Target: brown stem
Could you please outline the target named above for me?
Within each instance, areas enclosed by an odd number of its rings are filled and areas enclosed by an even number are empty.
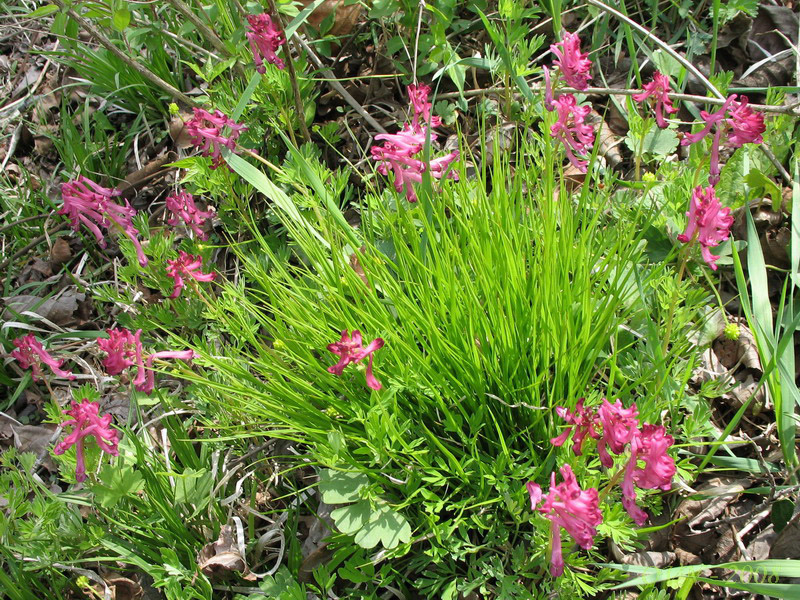
[[[72,9],[67,7],[63,0],[52,0],[60,9],[65,12],[104,47],[127,65],[146,79],[169,94],[171,96],[188,106],[200,106],[197,102],[161,78],[146,67],[138,62],[133,60],[118,48],[98,29],[89,21],[80,16]]]
[[[300,125],[301,132],[306,142],[311,142],[311,136],[305,121],[305,113],[300,93],[295,70],[288,39],[283,50],[292,87],[295,107]],[[278,11],[274,0],[269,0],[270,10],[281,31],[285,31],[285,29],[281,15]]]

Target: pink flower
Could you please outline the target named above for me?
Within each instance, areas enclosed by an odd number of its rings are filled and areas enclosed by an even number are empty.
[[[545,82],[545,100],[544,104],[547,111],[553,111],[555,108],[554,98],[550,73],[548,68],[545,66],[543,70]]]
[[[343,330],[340,341],[329,344],[326,348],[331,352],[340,356],[339,362],[327,369],[330,373],[341,376],[345,367],[351,363],[357,363],[368,356],[368,364],[365,375],[367,386],[374,390],[379,390],[383,387],[374,376],[372,371],[373,363],[373,353],[384,346],[384,340],[376,337],[365,349],[362,345],[362,336],[358,330],[354,330],[351,338],[347,330]]]
[[[202,258],[198,255],[197,257],[180,250],[178,259],[167,261],[167,274],[174,279],[174,289],[169,298],[174,299],[179,296],[184,286],[184,277],[188,277],[201,282],[207,282],[212,281],[215,277],[216,273],[202,273]]]
[[[588,53],[580,53],[580,39],[577,34],[565,32],[562,41],[550,46],[551,52],[558,58],[552,63],[558,67],[567,85],[577,90],[585,90],[591,77],[589,73],[592,63],[588,58]]]
[[[721,170],[719,164],[719,150],[724,136],[728,135],[727,142],[732,148],[739,148],[745,143],[759,143],[763,142],[761,134],[765,131],[764,118],[762,114],[754,113],[748,105],[748,100],[746,96],[741,96],[741,102],[737,101],[735,94],[728,97],[720,109],[712,114],[701,110],[701,116],[706,125],[702,130],[694,134],[685,134],[681,144],[686,145],[697,143],[711,133],[713,127],[715,131],[712,140],[709,183],[713,186],[719,182]]]
[[[137,330],[135,334],[125,328],[114,328],[106,330],[110,338],[98,338],[97,342],[100,349],[109,355],[103,360],[103,367],[109,375],[116,375],[120,374],[129,367],[135,364],[143,374],[144,364],[142,344],[140,340],[141,329]]]
[[[763,142],[762,134],[765,132],[766,128],[763,114],[754,112],[748,105],[748,98],[742,95],[740,103],[736,101],[732,102],[726,122],[730,128],[731,132],[727,140],[731,147],[736,148],[740,147],[746,143],[752,143],[759,144]]]
[[[94,437],[101,450],[113,456],[118,456],[118,432],[109,426],[113,417],[109,414],[99,417],[99,403],[91,402],[84,398],[80,403],[73,401],[71,410],[65,412],[73,418],[61,424],[62,427],[73,427],[73,431],[54,447],[53,453],[57,455],[63,455],[70,446],[76,445],[76,480],[82,483],[86,478],[86,469],[84,457],[84,439],[88,437]]]
[[[680,242],[687,243],[697,237],[700,244],[702,257],[713,271],[717,269],[716,261],[720,257],[710,253],[710,248],[718,245],[729,238],[730,229],[734,222],[734,218],[727,207],[723,208],[719,200],[715,195],[715,189],[710,186],[704,189],[698,185],[693,192],[689,210],[686,214],[688,218],[687,226],[684,232],[677,237]]]
[[[602,427],[602,436],[598,444],[598,452],[601,462],[607,469],[613,465],[613,460],[607,451],[607,447],[616,454],[621,454],[624,450],[625,445],[631,442],[639,428],[638,411],[634,403],[630,408],[624,409],[619,398],[613,405],[604,398],[598,412],[598,420]]]
[[[551,485],[549,494],[545,496],[541,507],[537,507],[543,497],[539,486],[531,481],[526,485],[531,501],[531,508],[541,513],[551,521],[551,563],[550,572],[555,578],[563,574],[564,566],[561,544],[560,528],[564,528],[582,548],[587,549],[592,547],[597,526],[602,523],[602,515],[598,507],[599,499],[597,489],[581,490],[569,465],[565,465],[559,470],[564,481],[560,484],[555,483],[555,472],[551,473]]]
[[[212,114],[203,109],[194,108],[194,117],[185,123],[186,132],[191,136],[191,143],[202,150],[202,156],[212,156],[211,168],[216,169],[225,162],[221,154],[221,146],[226,147],[233,151],[236,147],[236,141],[242,131],[247,130],[246,126],[237,123],[218,110]],[[230,134],[227,138],[221,134],[224,127],[230,128]]]
[[[585,124],[584,120],[591,110],[590,106],[578,106],[573,94],[565,94],[554,100],[553,104],[558,114],[558,120],[551,128],[551,135],[563,144],[568,159],[572,165],[582,173],[587,171],[587,161],[578,159],[576,155],[583,155],[592,147],[594,140],[594,132],[591,126]]]
[[[655,71],[651,82],[643,86],[643,92],[632,96],[636,102],[641,102],[652,97],[655,102],[656,123],[659,128],[666,128],[668,125],[664,118],[663,112],[670,114],[678,112],[678,109],[672,105],[672,101],[668,94],[670,91],[670,84],[667,76]]]
[[[109,355],[102,363],[108,375],[118,375],[130,366],[137,365],[137,374],[133,381],[136,390],[150,395],[154,389],[154,382],[153,363],[155,359],[176,359],[189,361],[196,356],[192,350],[176,351],[160,351],[144,356],[140,339],[141,328],[134,333],[124,328],[108,329],[109,339],[98,338],[98,346]]]
[[[395,177],[394,183],[396,191],[404,192],[409,202],[417,202],[417,197],[413,185],[422,181],[422,175],[426,170],[436,179],[441,179],[446,171],[449,178],[458,180],[458,174],[454,171],[447,172],[448,166],[460,156],[457,150],[445,156],[433,160],[428,163],[414,156],[422,152],[429,136],[432,144],[438,136],[428,128],[441,125],[440,118],[431,115],[432,106],[428,100],[430,89],[427,85],[409,85],[408,92],[414,115],[410,124],[406,124],[401,131],[395,134],[380,134],[374,137],[376,141],[384,141],[383,146],[373,146],[370,151],[374,159],[379,162],[377,171],[383,175],[388,175],[391,169]]]
[[[61,189],[63,205],[57,214],[66,215],[70,219],[73,230],[77,231],[82,223],[91,231],[101,248],[106,248],[107,244],[100,229],[102,227],[109,231],[113,225],[129,238],[135,247],[138,260],[141,266],[146,266],[148,262],[138,239],[138,230],[132,225],[132,219],[137,213],[126,200],[124,207],[113,202],[110,198],[122,195],[119,190],[102,187],[83,176],[80,176],[75,180],[62,184]]]
[[[284,63],[275,53],[286,40],[283,32],[278,29],[268,14],[264,13],[259,15],[248,15],[247,19],[250,29],[246,34],[253,53],[257,71],[262,74],[266,73],[266,68],[263,63],[264,59],[279,69],[284,69]]]
[[[577,455],[581,455],[583,442],[587,435],[595,439],[600,439],[600,434],[598,434],[595,428],[598,423],[597,415],[593,409],[584,409],[584,398],[580,398],[576,405],[574,414],[564,407],[556,407],[556,413],[570,425],[557,437],[550,440],[551,444],[557,447],[563,446],[570,434],[574,432],[573,437],[573,452]]]
[[[33,372],[33,379],[37,381],[42,379],[42,375],[41,364],[43,363],[49,366],[53,373],[58,377],[64,377],[74,381],[75,377],[69,370],[60,369],[65,361],[55,359],[45,350],[40,342],[31,333],[15,339],[14,338],[13,343],[16,349],[11,352],[11,356],[17,360],[23,369],[31,368]]]
[[[213,217],[214,211],[202,211],[197,208],[192,195],[185,191],[180,191],[178,194],[169,196],[165,199],[166,209],[171,212],[173,216],[167,220],[168,225],[177,226],[181,221],[189,227],[200,240],[208,240],[208,234],[203,231],[202,227],[206,219]]]
[[[671,488],[671,482],[676,472],[674,460],[667,454],[667,450],[674,443],[674,439],[666,433],[666,429],[662,426],[644,424],[631,441],[631,456],[627,464],[622,484],[623,506],[635,522],[639,525],[643,525],[647,518],[647,514],[636,505],[636,493],[634,489],[634,484],[643,489],[659,489],[667,491]],[[639,459],[645,463],[644,469],[638,466]]]

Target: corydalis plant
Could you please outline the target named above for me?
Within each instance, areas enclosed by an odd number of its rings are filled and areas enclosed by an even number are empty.
[[[597,489],[581,490],[570,466],[565,464],[560,470],[563,482],[557,485],[555,472],[551,472],[551,482],[549,494],[543,497],[540,485],[533,482],[526,483],[531,502],[531,509],[539,512],[551,521],[551,535],[550,539],[551,559],[550,573],[555,577],[561,576],[565,567],[562,553],[560,529],[565,529],[581,547],[588,550],[592,547],[597,532],[596,527],[602,523],[602,515],[599,509],[599,498]],[[543,501],[542,505],[538,506]]]
[[[191,143],[200,149],[204,157],[212,157],[211,169],[216,169],[225,162],[221,154],[221,148],[226,147],[232,151],[236,150],[236,142],[241,132],[247,130],[246,126],[237,123],[218,110],[215,110],[213,114],[203,109],[193,108],[194,116],[185,124],[185,128],[191,139]],[[230,132],[226,138],[222,132],[227,128]]]
[[[730,213],[730,208],[722,207],[713,187],[709,186],[704,189],[699,186],[694,189],[690,203],[690,210],[686,213],[688,221],[685,231],[677,237],[681,243],[692,243],[696,240],[700,244],[702,257],[712,270],[718,269],[716,262],[720,256],[711,254],[710,248],[715,247],[729,238],[731,226],[734,222],[734,218]]]
[[[150,395],[154,389],[154,381],[153,364],[155,359],[175,359],[187,361],[194,358],[195,354],[192,350],[176,351],[160,351],[144,356],[141,340],[141,329],[134,333],[124,328],[107,329],[108,338],[98,338],[98,347],[108,355],[103,361],[103,366],[109,375],[118,375],[130,366],[137,365],[137,374],[133,381],[136,390]]]
[[[372,370],[373,366],[373,353],[384,346],[384,339],[376,338],[364,348],[361,334],[358,330],[354,330],[351,337],[347,330],[343,330],[340,341],[329,344],[326,349],[340,357],[339,362],[327,369],[330,373],[341,376],[346,366],[352,363],[357,363],[368,356],[368,365],[365,374],[367,386],[374,390],[380,390],[382,386],[375,377]]]
[[[133,227],[132,219],[137,213],[126,200],[124,206],[114,203],[111,198],[121,196],[121,191],[114,189],[105,188],[82,176],[61,185],[63,207],[57,212],[70,218],[73,231],[78,231],[81,224],[85,225],[93,234],[101,248],[106,248],[107,244],[100,228],[105,228],[107,232],[114,226],[130,239],[134,245],[139,263],[143,268],[148,262],[138,238],[139,231]]]
[[[84,445],[86,437],[94,437],[98,446],[102,451],[114,456],[118,456],[118,432],[110,427],[112,417],[109,413],[101,417],[99,413],[99,404],[84,398],[80,403],[73,401],[71,409],[65,413],[73,418],[62,423],[60,427],[72,427],[73,431],[54,447],[53,454],[62,455],[72,446],[76,446],[76,480],[82,483],[86,478],[86,469],[84,453]]]
[[[261,75],[266,73],[265,61],[274,65],[279,69],[284,69],[284,63],[275,53],[286,40],[284,34],[273,22],[267,13],[256,15],[247,15],[249,29],[246,34],[250,44],[257,70]]]
[[[204,241],[208,239],[208,234],[204,232],[202,228],[206,220],[213,217],[214,213],[212,210],[207,211],[203,211],[197,208],[193,196],[187,192],[182,190],[174,195],[168,196],[165,200],[166,209],[173,214],[167,221],[168,225],[177,226],[182,222],[193,231],[198,238]]]
[[[13,343],[16,348],[9,354],[18,361],[23,369],[32,368],[32,376],[34,380],[42,380],[42,364],[47,365],[57,377],[63,377],[74,381],[75,377],[70,371],[61,368],[65,361],[55,359],[44,349],[42,345],[32,334],[28,334],[19,338],[14,339]]]
[[[399,133],[375,135],[375,141],[384,141],[383,146],[372,146],[371,151],[374,160],[379,162],[377,169],[382,175],[388,175],[390,168],[395,177],[394,183],[396,191],[405,193],[408,202],[417,202],[417,197],[413,184],[422,182],[422,174],[427,170],[435,179],[441,179],[445,172],[450,179],[458,180],[457,172],[447,170],[451,163],[460,156],[457,149],[447,155],[433,160],[428,163],[415,156],[422,152],[428,139],[433,143],[438,136],[430,129],[441,125],[441,119],[431,115],[431,105],[429,101],[430,87],[426,85],[409,85],[408,92],[414,114],[411,123],[407,123]]]
[[[695,134],[685,134],[681,144],[686,145],[698,143],[713,132],[711,148],[709,184],[714,186],[720,181],[720,147],[725,144],[732,148],[738,148],[747,143],[759,144],[763,142],[762,135],[766,129],[763,114],[754,112],[748,104],[748,98],[744,95],[739,102],[736,94],[728,97],[720,109],[712,113],[701,111],[701,116],[705,124],[704,128]]]
[[[655,71],[651,82],[643,86],[643,92],[632,96],[635,101],[640,103],[647,100],[655,104],[656,123],[659,128],[666,128],[668,125],[664,117],[664,113],[673,114],[678,112],[678,108],[674,107],[669,96],[670,88],[669,80],[667,76]]]
[[[184,251],[180,251],[177,259],[167,261],[166,273],[174,279],[174,286],[173,291],[169,298],[172,299],[179,297],[184,285],[184,278],[189,278],[201,282],[209,282],[215,279],[215,273],[204,273],[201,271],[202,267],[202,257],[189,254]]]
[[[593,146],[594,138],[594,129],[584,121],[591,111],[591,107],[587,105],[579,106],[574,95],[570,93],[558,95],[556,91],[559,78],[553,83],[549,69],[544,66],[545,90],[545,108],[549,111],[556,111],[559,119],[551,126],[550,134],[563,145],[569,162],[581,173],[587,172],[588,161],[582,158]],[[584,90],[588,87],[589,73],[592,64],[587,54],[580,52],[580,40],[577,34],[566,32],[562,41],[551,46],[551,51],[557,57],[553,64],[557,67],[561,79],[569,86],[578,90]]]
[[[676,471],[674,460],[666,453],[675,440],[666,433],[665,427],[640,423],[635,403],[627,410],[618,399],[613,405],[604,398],[599,409],[585,407],[582,400],[578,402],[574,413],[561,408],[557,409],[559,415],[564,417],[571,426],[558,437],[551,439],[551,443],[558,447],[564,444],[571,432],[574,440],[573,450],[577,456],[582,454],[582,447],[587,436],[598,440],[598,453],[602,466],[612,468],[614,460],[608,451],[621,456],[628,448],[629,455],[622,486],[623,506],[637,524],[642,525],[648,516],[635,504],[636,498],[634,484],[643,489],[656,489],[669,490]],[[645,468],[639,468],[638,459],[645,459]],[[614,482],[619,478],[614,475],[610,481]]]

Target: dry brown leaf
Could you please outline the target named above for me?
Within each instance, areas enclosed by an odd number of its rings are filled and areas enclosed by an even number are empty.
[[[307,21],[314,29],[319,29],[322,21],[329,17],[331,13],[335,11],[334,22],[332,27],[328,33],[335,36],[341,36],[346,35],[352,31],[361,15],[362,11],[362,4],[358,2],[348,4],[347,0],[326,0],[308,16]],[[300,0],[300,2],[305,8],[315,0]]]
[[[169,127],[169,134],[178,149],[183,149],[189,147],[192,145],[191,137],[185,127],[185,123],[192,118],[192,114],[186,113],[182,113],[175,116],[171,121]]]
[[[210,577],[220,576],[232,572],[241,572],[243,579],[252,580],[256,578],[250,573],[244,557],[241,554],[235,541],[233,529],[230,525],[224,525],[220,531],[220,535],[217,541],[207,544],[200,552],[197,558],[198,566],[204,574]]]
[[[54,242],[52,247],[50,250],[50,261],[53,266],[57,267],[69,261],[72,257],[72,251],[67,240],[62,237],[58,237]]]
[[[73,288],[67,290],[57,297],[44,300],[36,296],[22,295],[5,297],[1,299],[6,308],[1,314],[0,318],[10,320],[16,318],[16,314],[28,311],[61,327],[73,327],[80,324],[80,319],[76,315],[79,311],[81,305],[86,299],[86,295]]]

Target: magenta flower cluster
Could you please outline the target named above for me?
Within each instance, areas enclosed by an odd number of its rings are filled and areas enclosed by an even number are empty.
[[[718,269],[716,262],[720,256],[711,254],[710,249],[729,238],[730,229],[734,222],[734,218],[730,213],[730,208],[722,207],[713,187],[709,186],[704,189],[699,186],[693,191],[689,210],[686,214],[689,219],[685,231],[677,237],[679,241],[685,243],[696,241],[701,245],[701,255],[712,270]]]
[[[458,173],[447,168],[460,156],[457,150],[426,163],[418,156],[423,151],[428,138],[432,144],[438,137],[431,129],[441,125],[441,119],[431,115],[432,106],[428,99],[431,89],[426,85],[409,85],[408,90],[410,102],[414,113],[411,123],[406,123],[399,133],[393,134],[380,134],[375,136],[375,140],[384,142],[383,146],[373,146],[371,150],[372,158],[378,162],[377,171],[383,175],[388,175],[390,170],[394,175],[394,184],[397,192],[404,192],[408,202],[417,202],[417,196],[413,184],[422,182],[422,174],[427,171],[436,179],[440,179],[446,174],[450,179],[458,180]]]
[[[594,129],[584,121],[592,109],[589,105],[579,106],[574,95],[569,93],[556,96],[554,85],[549,71],[546,66],[544,70],[545,82],[545,108],[549,111],[556,111],[558,119],[551,127],[551,136],[563,145],[568,160],[580,173],[586,173],[588,162],[584,157],[591,149],[594,143]],[[588,58],[588,53],[580,53],[580,40],[577,34],[565,32],[561,42],[551,45],[550,50],[557,57],[553,64],[557,67],[560,78],[566,85],[580,91],[585,90],[591,77],[590,72],[592,63]]]
[[[115,227],[133,242],[140,265],[144,268],[148,263],[138,238],[138,230],[132,225],[132,219],[137,213],[126,200],[124,206],[114,203],[111,198],[121,196],[121,191],[114,189],[105,188],[82,176],[61,185],[63,207],[57,212],[70,218],[73,230],[77,231],[82,223],[92,232],[101,248],[106,248],[107,244],[100,228],[104,228],[108,232],[111,227]]]
[[[65,361],[55,359],[44,349],[42,345],[31,333],[22,337],[13,340],[13,344],[16,348],[11,352],[11,356],[17,360],[23,369],[32,368],[32,376],[35,381],[42,380],[42,364],[47,365],[57,377],[63,377],[72,380],[76,378],[69,370],[65,370],[61,368]]]
[[[86,470],[84,452],[84,440],[88,437],[94,437],[98,446],[102,451],[114,456],[118,456],[118,432],[110,427],[112,417],[109,413],[101,417],[99,413],[99,404],[84,398],[80,403],[73,401],[71,410],[65,412],[73,418],[62,423],[60,427],[72,427],[73,431],[55,446],[53,452],[57,455],[63,455],[73,444],[76,448],[76,481],[83,482],[86,478]]]
[[[581,456],[587,439],[591,438],[597,441],[597,451],[601,464],[609,470],[614,464],[613,455],[627,455],[621,486],[623,507],[638,525],[643,525],[648,516],[636,503],[636,488],[669,490],[676,471],[674,460],[666,453],[674,441],[663,426],[640,423],[636,404],[626,409],[618,399],[613,404],[604,399],[598,408],[587,409],[582,398],[577,404],[574,412],[562,407],[556,409],[557,414],[567,422],[568,427],[550,443],[560,448],[572,435],[572,449],[574,454]],[[564,564],[561,552],[560,528],[565,529],[583,549],[592,547],[597,526],[603,521],[598,507],[599,497],[596,489],[581,490],[570,467],[566,464],[561,470],[563,484],[555,485],[555,474],[551,474],[551,489],[542,506],[537,508],[543,497],[540,487],[531,481],[527,485],[532,508],[544,514],[551,522],[551,574],[557,576],[563,573]],[[616,475],[611,478],[612,483],[619,479]]]
[[[275,53],[286,41],[284,34],[273,22],[269,14],[261,14],[257,15],[247,15],[249,29],[246,34],[250,44],[257,70],[261,74],[266,74],[266,68],[263,63],[265,61],[274,65],[279,69],[284,69],[284,63]]]
[[[199,239],[204,241],[208,239],[208,235],[203,229],[206,219],[212,218],[214,214],[213,210],[203,211],[196,206],[193,195],[183,190],[181,190],[175,194],[168,196],[165,200],[166,209],[173,215],[167,221],[168,225],[177,226],[182,222],[193,231],[194,235]]]
[[[190,137],[191,143],[200,149],[204,157],[212,157],[211,169],[215,169],[225,163],[220,150],[223,146],[233,151],[236,149],[236,142],[241,132],[247,130],[246,126],[237,123],[218,110],[211,112],[195,107],[193,111],[195,115],[185,123],[186,131]],[[227,127],[229,134],[223,136],[223,132]]]
[[[141,329],[134,333],[124,328],[107,329],[108,338],[99,338],[97,342],[101,350],[108,355],[102,362],[104,368],[109,375],[118,375],[130,367],[134,366],[138,369],[133,382],[136,390],[149,395],[153,392],[155,385],[153,367],[155,359],[163,360],[171,359],[188,361],[196,357],[192,350],[174,351],[161,351],[145,355],[140,338],[141,334]]]
[[[681,142],[682,146],[698,143],[713,132],[711,148],[709,183],[714,186],[719,182],[720,176],[719,153],[721,146],[726,145],[732,148],[738,148],[747,143],[763,143],[762,135],[766,129],[763,114],[754,112],[748,104],[748,98],[744,95],[739,102],[736,94],[728,97],[718,111],[711,113],[701,110],[701,116],[705,124],[702,130],[694,134],[686,134]]]
[[[382,386],[375,377],[372,370],[373,366],[373,353],[384,346],[384,339],[376,338],[365,347],[363,347],[362,335],[358,330],[354,330],[351,337],[345,329],[339,341],[328,345],[327,349],[340,357],[339,362],[327,369],[330,373],[341,376],[345,367],[352,363],[357,363],[368,356],[368,364],[365,374],[367,386],[374,390],[380,390]]]
[[[643,86],[643,92],[632,96],[635,101],[640,103],[646,100],[655,105],[656,124],[660,128],[666,128],[668,125],[664,117],[664,113],[673,114],[678,112],[678,108],[673,106],[671,98],[669,97],[670,87],[670,83],[668,77],[658,71],[655,71],[651,82]]]
[[[167,274],[174,279],[174,286],[173,291],[169,298],[174,299],[179,296],[184,286],[184,278],[189,278],[201,282],[209,282],[215,279],[215,273],[204,273],[201,271],[202,267],[202,259],[198,254],[197,256],[189,254],[184,251],[180,251],[177,259],[167,261],[167,266],[166,270]]]

